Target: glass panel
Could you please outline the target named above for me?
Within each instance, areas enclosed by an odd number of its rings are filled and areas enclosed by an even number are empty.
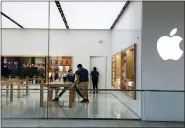
[[[68,24],[71,29],[110,29],[111,26],[119,14],[121,10],[125,4],[125,2],[60,2],[62,8],[66,17]]]
[[[6,27],[12,29],[2,29],[2,45],[1,68],[2,88],[2,96],[1,98],[2,102],[1,106],[2,110],[2,124],[10,126],[12,125],[16,127],[16,123],[12,121],[12,123],[6,123],[13,119],[20,123],[23,126],[34,127],[38,127],[38,118],[45,117],[45,108],[40,108],[40,83],[44,83],[45,81],[46,56],[48,56],[48,24],[49,2],[2,2],[2,11],[20,24],[26,28],[47,28],[43,30],[27,29],[17,29],[11,28],[13,27],[6,23]],[[34,118],[36,120],[27,121]],[[31,121],[31,124],[27,123]],[[47,101],[45,104],[47,105]]]

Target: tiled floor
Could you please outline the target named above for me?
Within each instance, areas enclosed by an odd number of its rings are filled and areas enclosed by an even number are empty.
[[[32,92],[30,92],[29,96],[25,96],[21,98],[14,98],[13,104],[9,102],[9,98],[6,98],[6,96],[3,96],[2,101],[2,118],[6,119],[9,118],[62,118],[99,118],[130,119],[139,119],[139,117],[129,109],[121,102],[110,93],[100,93],[96,94],[90,93],[89,97],[90,101],[88,104],[82,103],[80,103],[81,98],[77,96],[74,106],[71,108],[68,107],[68,93],[66,92],[61,98],[59,104],[51,102],[47,102],[46,99],[46,95],[45,93],[45,98],[44,107],[40,107],[39,97],[40,97],[39,91],[33,91],[32,89]],[[13,97],[16,97],[16,93],[15,96]]]

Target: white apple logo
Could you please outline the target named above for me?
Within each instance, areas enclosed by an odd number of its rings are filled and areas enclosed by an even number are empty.
[[[182,38],[178,36],[173,36],[176,34],[177,30],[177,28],[174,28],[170,33],[170,37],[166,36],[163,36],[158,39],[157,44],[157,49],[160,56],[163,60],[166,60],[171,59],[176,60],[180,59],[181,55],[182,57],[183,52],[180,48],[179,45],[182,40],[183,40]]]

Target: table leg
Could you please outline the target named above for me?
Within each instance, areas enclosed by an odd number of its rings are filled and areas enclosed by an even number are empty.
[[[73,96],[74,98],[73,94],[74,96],[73,89],[70,89],[69,92],[69,107],[72,107],[73,101]]]
[[[75,89],[71,90],[73,91],[73,104],[74,102],[76,97],[76,93]]]
[[[20,98],[20,84],[18,84],[18,89],[17,87],[18,91],[17,89],[18,93],[18,96],[16,97]]]
[[[58,87],[56,90],[55,88],[55,97],[57,97],[58,93],[58,89],[59,91]]]
[[[52,88],[48,88],[48,101],[51,101],[53,96],[53,89]]]
[[[6,85],[6,97],[8,97],[9,93],[9,85]]]
[[[21,84],[21,88],[22,94],[23,96],[27,95],[24,93],[26,92],[25,88],[25,84]]]
[[[44,87],[40,86],[40,107],[43,107],[43,88]]]
[[[26,84],[26,96],[30,95],[29,94],[29,86],[30,85]]]
[[[11,84],[10,87],[10,102],[13,102],[13,84]]]

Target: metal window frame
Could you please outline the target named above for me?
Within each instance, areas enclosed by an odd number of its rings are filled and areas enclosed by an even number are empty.
[[[112,30],[115,26],[119,20],[120,18],[123,14],[126,9],[130,3],[130,1],[126,1],[126,2],[119,14],[113,23],[110,29]]]
[[[25,28],[17,22],[7,15],[5,13],[1,12],[2,17],[3,16],[18,26],[23,29]]]

